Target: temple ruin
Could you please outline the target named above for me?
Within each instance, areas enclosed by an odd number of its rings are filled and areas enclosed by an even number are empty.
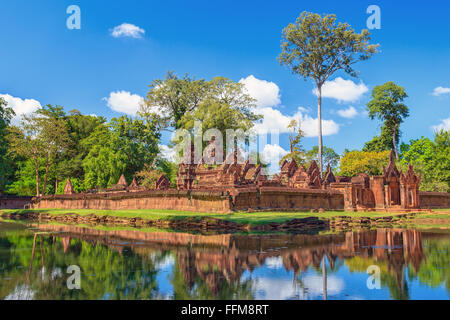
[[[245,160],[238,148],[221,159],[217,159],[212,139],[199,161],[195,162],[193,145],[185,152],[180,164],[176,179],[176,188],[172,186],[169,180],[163,173],[156,181],[152,190],[139,185],[135,178],[128,186],[125,176],[121,176],[118,182],[107,189],[97,189],[87,193],[75,194],[69,178],[63,195],[46,196],[33,199],[33,207],[40,208],[107,209],[111,210],[130,209],[167,209],[206,212],[220,212],[270,210],[312,210],[383,211],[401,212],[429,208],[450,208],[450,195],[446,193],[419,192],[420,177],[415,174],[411,165],[405,173],[397,169],[393,153],[391,152],[388,165],[383,168],[381,175],[372,176],[362,173],[354,177],[335,176],[329,165],[322,177],[317,163],[313,161],[306,167],[302,164],[297,164],[295,160],[286,160],[281,165],[280,172],[272,176],[268,175],[264,166],[260,164],[253,164]]]

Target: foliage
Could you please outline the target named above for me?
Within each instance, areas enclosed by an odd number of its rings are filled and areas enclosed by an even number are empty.
[[[154,123],[145,122],[142,120],[134,120],[126,116],[118,118],[113,118],[108,126],[99,126],[87,139],[83,140],[84,148],[90,150],[83,162],[83,166],[85,173],[84,188],[93,188],[97,186],[104,188],[116,183],[122,173],[126,175],[127,181],[131,181],[136,172],[141,171],[145,164],[152,163],[159,151],[158,144],[160,137],[160,133]]]
[[[412,164],[416,172],[420,174],[422,178],[420,188],[424,191],[431,191],[450,192],[450,132],[442,130],[435,133],[434,142],[428,138],[421,137],[420,139],[411,140],[409,144],[402,144],[400,148],[402,158],[400,163],[405,170],[408,164]]]
[[[35,169],[36,191],[36,195],[46,194],[47,188],[48,176],[50,171],[63,153],[69,147],[69,140],[67,132],[66,123],[61,117],[62,107],[48,105],[45,107],[41,108],[29,115],[23,115],[20,127],[13,127],[8,137],[12,151],[22,156],[33,160]],[[40,189],[40,182],[39,164],[42,159],[44,160],[44,177],[42,189]]]
[[[366,173],[370,175],[378,175],[382,174],[382,167],[387,165],[389,160],[389,151],[377,152],[367,152],[355,150],[353,151],[349,151],[344,154],[341,159],[340,166],[340,175],[348,176],[352,177],[357,175],[360,173]]]
[[[340,156],[334,150],[334,149],[324,146],[323,149],[323,157],[324,165],[326,166],[330,165],[330,167],[334,170],[337,168],[340,160]],[[318,161],[318,151],[319,147],[318,146],[314,146],[311,150],[306,153],[306,159],[309,164],[312,160]]]
[[[73,188],[76,193],[79,193],[85,191],[83,183],[81,179],[77,178],[71,178],[70,180]],[[64,194],[64,190],[67,182],[67,180],[59,184],[55,194]]]
[[[280,161],[280,165],[286,160],[295,160],[297,164],[305,164],[305,151],[301,142],[304,136],[304,132],[301,129],[301,125],[296,120],[292,120],[287,128],[292,130],[292,131],[289,137],[290,145],[290,152],[283,157]]]
[[[393,129],[385,125],[382,125],[381,130],[381,132],[379,136],[375,136],[371,141],[366,142],[362,150],[363,151],[373,151],[378,152],[385,151],[394,150],[394,146],[392,137],[393,137]],[[396,142],[398,145],[399,139],[399,135],[401,133],[396,134]]]
[[[398,148],[397,148],[400,131],[399,127],[403,120],[409,116],[409,109],[403,102],[407,95],[403,87],[397,85],[391,81],[379,86],[375,86],[371,94],[372,99],[368,102],[367,107],[368,112],[371,119],[377,118],[383,122],[382,133],[379,139],[382,143],[386,144],[384,140],[387,132],[391,133],[392,140],[391,145],[396,155],[397,159],[399,158]]]
[[[8,150],[9,146],[7,138],[8,128],[10,122],[15,114],[12,108],[8,107],[6,101],[0,97],[0,194],[4,192],[7,184],[13,173],[11,169],[12,169],[11,157],[8,154]]]
[[[172,127],[177,129],[181,126],[179,122],[185,114],[193,111],[198,107],[199,103],[203,100],[208,89],[208,85],[203,79],[199,80],[190,77],[186,74],[183,78],[178,78],[173,71],[168,72],[165,79],[157,79],[152,82],[144,104],[141,107],[139,114],[145,118],[159,116],[162,128]]]
[[[224,136],[226,129],[232,129],[234,130],[241,129],[245,131],[249,129],[253,126],[253,122],[261,118],[252,112],[252,107],[254,107],[254,99],[245,93],[243,84],[235,82],[226,78],[221,77],[217,77],[208,82],[208,90],[205,96],[195,109],[190,112],[185,113],[182,117],[179,123],[182,128],[189,130],[193,130],[195,121],[201,121],[203,131],[214,128],[220,130]]]

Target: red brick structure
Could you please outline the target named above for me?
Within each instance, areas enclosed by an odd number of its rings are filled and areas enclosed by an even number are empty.
[[[170,189],[170,182],[164,174],[159,177],[153,190],[146,190],[138,185],[135,178],[129,187],[123,174],[117,184],[99,193],[76,195],[68,192],[64,195],[44,196],[34,200],[34,207],[39,208],[108,209],[112,210],[125,209],[168,209],[207,212],[227,212],[243,210],[331,210],[364,211],[380,210],[385,211],[408,211],[423,208],[450,208],[450,193],[419,193],[420,177],[416,176],[411,165],[405,174],[396,168],[392,152],[389,163],[380,176],[371,176],[362,173],[355,177],[335,177],[329,165],[322,179],[316,162],[312,161],[307,169],[293,160],[283,162],[279,175],[269,178],[263,166],[244,161],[238,148],[218,164],[212,144],[212,140],[199,162],[195,164],[193,143],[180,164],[175,189]]]
[[[71,181],[69,177],[66,182],[66,184],[64,190],[64,194],[75,194],[75,192],[71,183]]]
[[[361,174],[348,180],[340,179],[346,182],[335,182],[329,184],[330,188],[340,190],[344,195],[345,209],[351,211],[376,209],[374,210],[385,210],[394,211],[416,209],[420,209],[420,196],[419,191],[420,177],[416,176],[411,165],[408,167],[408,171],[404,174],[395,167],[394,155],[391,151],[389,163],[385,169],[383,166],[383,175],[370,177],[366,174]]]
[[[164,174],[162,174],[155,183],[155,189],[162,190],[166,190],[170,188],[170,182]]]

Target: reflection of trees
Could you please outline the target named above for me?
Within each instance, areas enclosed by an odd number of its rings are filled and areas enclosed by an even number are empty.
[[[39,239],[36,245],[34,237],[21,235],[1,238],[1,246],[10,249],[2,252],[1,262],[3,276],[12,280],[0,282],[0,298],[4,298],[16,288],[25,284],[33,293],[33,299],[154,299],[157,293],[156,280],[156,274],[153,261],[131,253],[127,251],[121,253],[114,251],[103,245],[94,245],[78,240],[73,240],[69,249],[63,255],[63,244],[61,238],[43,237],[43,251],[39,249]],[[68,276],[65,271],[71,265],[78,265],[81,269],[81,290],[68,290],[66,283]],[[33,244],[36,248],[33,260]],[[33,264],[28,272],[31,260]]]
[[[265,263],[267,258],[279,258],[285,270],[293,272],[293,283],[298,289],[300,298],[308,290],[302,282],[301,272],[313,269],[318,275],[323,275],[325,292],[327,275],[337,272],[345,264],[351,272],[365,273],[369,265],[378,265],[381,269],[381,285],[389,290],[393,299],[409,299],[408,280],[417,279],[421,282],[435,286],[443,284],[449,289],[449,276],[447,270],[449,263],[449,243],[444,241],[422,240],[421,232],[410,230],[387,229],[322,236],[310,235],[243,236],[193,236],[181,233],[153,234],[147,232],[125,231],[131,240],[123,240],[119,231],[114,230],[114,236],[108,237],[109,231],[92,231],[91,235],[79,229],[69,229],[64,233],[53,237],[50,233],[33,236],[27,231],[6,233],[0,240],[0,247],[7,250],[0,250],[0,265],[2,277],[12,279],[0,282],[0,298],[4,298],[13,292],[28,295],[35,299],[153,299],[160,298],[156,277],[159,266],[169,255],[176,260],[169,279],[176,299],[253,299],[255,283],[252,278],[243,277],[245,271],[249,273]],[[81,290],[68,290],[66,284],[67,277],[66,270],[69,265],[79,265],[82,271]],[[163,242],[155,241],[163,238]]]
[[[242,260],[243,256],[238,255],[235,249],[226,249],[222,251],[212,250],[195,250],[188,248],[178,250],[176,256],[176,262],[171,281],[174,291],[174,298],[178,300],[195,299],[219,299],[223,300],[238,299],[248,300],[253,299],[252,288],[253,283],[252,279],[241,281],[242,272],[246,269],[242,267],[247,263]]]
[[[450,243],[444,239],[445,240],[438,240],[435,239],[431,240],[423,240],[423,248],[426,259],[426,263],[424,260],[418,270],[410,269],[409,268],[408,279],[418,279],[422,284],[426,284],[435,287],[445,284],[446,289],[450,292],[450,274],[449,270],[450,266]]]

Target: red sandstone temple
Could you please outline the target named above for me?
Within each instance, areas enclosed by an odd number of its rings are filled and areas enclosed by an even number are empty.
[[[214,140],[205,148],[202,158],[194,164],[193,144],[185,153],[179,166],[176,182],[176,188],[171,188],[171,182],[163,175],[159,176],[152,190],[139,186],[135,178],[129,186],[123,174],[117,183],[108,189],[98,190],[89,193],[75,194],[70,181],[67,181],[64,195],[45,196],[33,199],[33,208],[92,209],[120,210],[125,209],[164,209],[223,213],[236,211],[285,210],[309,210],[384,211],[391,211],[395,212],[417,210],[428,208],[450,208],[450,193],[441,193],[419,192],[420,177],[415,174],[411,165],[405,173],[397,169],[392,152],[387,167],[383,168],[383,174],[378,176],[370,176],[366,174],[360,174],[355,177],[335,176],[329,165],[322,177],[315,161],[311,162],[308,169],[292,160],[283,162],[279,173],[270,178],[264,167],[245,161],[238,148],[220,161],[215,157]]]
[[[324,190],[337,191],[344,195],[344,208],[351,211],[377,209],[387,210],[414,209],[420,208],[419,186],[421,177],[416,176],[410,164],[408,171],[404,174],[396,168],[393,151],[391,152],[388,166],[383,169],[383,175],[370,177],[366,174],[360,174],[355,177],[335,177],[329,165],[322,179],[317,163],[313,160],[307,169],[301,164],[297,164],[295,160],[282,162],[280,173],[269,179],[262,166],[252,164],[248,161],[239,161],[241,157],[238,149],[233,153],[228,155],[223,163],[219,165],[206,165],[205,157],[214,157],[214,150],[205,149],[204,155],[198,164],[194,164],[193,153],[193,147],[191,147],[190,160],[186,157],[182,159],[177,177],[177,190],[225,189],[231,192],[244,188],[254,187],[255,188],[268,187],[283,188],[287,190]],[[207,153],[212,151],[212,155]]]

